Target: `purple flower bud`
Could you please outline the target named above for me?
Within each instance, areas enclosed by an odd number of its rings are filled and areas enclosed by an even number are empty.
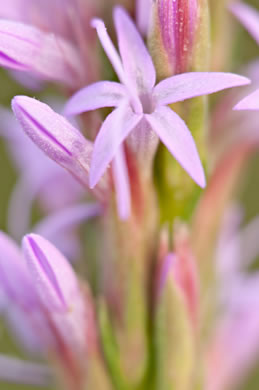
[[[77,277],[69,263],[57,248],[41,236],[34,234],[29,234],[24,237],[22,244],[23,252],[33,279],[35,284],[35,288],[38,294],[41,304],[45,309],[53,325],[64,343],[75,351],[84,351],[86,347],[87,337],[87,310],[84,295],[81,290]]]
[[[90,161],[92,150],[92,146],[91,142],[86,140],[80,132],[74,127],[62,116],[53,111],[49,106],[34,99],[24,96],[16,96],[12,102],[12,108],[24,131],[39,148],[53,160],[66,169],[82,184],[89,189],[88,179],[89,175]],[[94,192],[100,196],[100,187]],[[105,183],[100,183],[101,188]]]
[[[23,248],[24,255],[35,281],[36,288],[43,304],[49,309],[64,311],[68,310],[74,299],[78,294],[79,289],[77,279],[69,263],[63,256],[49,241],[38,235],[34,234],[31,234],[24,237],[22,246]]]

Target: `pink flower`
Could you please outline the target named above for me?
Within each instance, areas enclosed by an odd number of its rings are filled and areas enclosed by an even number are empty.
[[[114,111],[106,118],[95,140],[92,157],[89,183],[91,188],[95,187],[119,149],[131,133],[141,142],[141,133],[145,134],[146,145],[156,134],[191,177],[203,188],[205,184],[205,176],[192,135],[184,122],[168,105],[183,100],[219,91],[226,88],[248,84],[249,80],[244,77],[227,73],[188,73],[175,76],[165,79],[155,86],[156,74],[152,60],[135,26],[124,9],[117,7],[114,12],[114,20],[118,38],[120,57],[113,45],[111,40],[106,31],[104,23],[98,19],[94,19],[92,23],[97,30],[100,41],[116,72],[121,83],[105,81],[88,86],[76,93],[69,101],[66,107],[66,113],[72,115],[104,107],[116,107]]]

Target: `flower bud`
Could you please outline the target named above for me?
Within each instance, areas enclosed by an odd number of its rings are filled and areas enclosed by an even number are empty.
[[[182,390],[189,389],[191,385],[193,369],[194,369],[194,335],[186,302],[182,288],[175,279],[174,270],[177,257],[175,254],[169,253],[165,258],[160,271],[160,281],[155,313],[155,337],[156,359],[155,388],[161,390],[181,389]]]
[[[166,77],[175,74],[187,72],[193,70],[200,70],[199,65],[200,49],[203,50],[203,62],[208,63],[204,57],[205,52],[203,49],[208,37],[208,30],[207,26],[208,14],[207,2],[203,0],[155,0],[154,15],[152,33],[150,39],[151,50],[153,53],[153,58],[157,58],[156,63],[158,74],[162,77]],[[205,46],[207,48],[207,43]]]
[[[89,174],[92,149],[92,143],[84,138],[83,135],[62,116],[53,111],[49,106],[35,99],[24,96],[15,96],[12,101],[12,109],[17,119],[28,136],[46,155],[68,171],[85,187],[89,190]],[[106,178],[97,187],[94,191],[95,195],[99,198],[104,198],[104,193],[107,189],[107,183]]]

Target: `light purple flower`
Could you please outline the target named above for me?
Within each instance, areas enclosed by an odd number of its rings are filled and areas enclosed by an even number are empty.
[[[45,154],[72,174],[86,189],[90,190],[89,181],[89,177],[90,163],[93,145],[90,141],[86,140],[83,136],[67,119],[53,111],[49,106],[34,99],[24,96],[16,96],[12,102],[12,108],[17,118],[25,132],[31,139]],[[131,208],[129,179],[124,150],[122,147],[116,154],[112,165],[112,171],[114,180],[117,199],[117,206],[120,218],[125,219],[129,218]],[[92,192],[95,197],[103,204],[107,204],[111,191],[111,185],[107,173]]]
[[[16,117],[26,133],[39,148],[53,160],[66,169],[85,187],[89,190],[89,176],[90,162],[92,150],[92,146],[91,142],[86,140],[80,132],[62,116],[53,111],[49,106],[34,99],[24,96],[17,96],[13,98],[12,107]],[[107,184],[105,178],[95,192],[96,197],[103,199]]]
[[[259,12],[254,9],[250,6],[246,4],[239,2],[236,3],[231,5],[230,10],[249,32],[259,45]],[[233,108],[236,110],[259,110],[259,90],[254,91],[254,92],[243,99]]]
[[[47,325],[45,317],[42,313],[40,302],[36,292],[34,284],[27,267],[21,251],[15,242],[4,233],[0,231],[0,276],[1,292],[5,296],[6,302],[5,309],[2,313],[14,334],[21,345],[29,352],[35,354],[43,353],[51,345],[53,341]]]
[[[119,147],[131,133],[142,127],[147,128],[150,135],[154,132],[187,172],[201,187],[205,187],[205,176],[193,138],[184,121],[166,105],[187,99],[219,91],[226,88],[248,84],[249,80],[241,76],[224,73],[187,73],[171,77],[162,81],[155,87],[156,73],[152,60],[135,26],[125,11],[118,6],[114,12],[114,20],[117,33],[120,52],[120,57],[106,31],[104,23],[98,19],[93,20],[92,24],[96,28],[100,41],[116,72],[121,83],[103,81],[89,86],[76,93],[70,100],[66,107],[66,113],[72,115],[87,111],[94,110],[98,108],[116,106],[115,110],[106,118],[95,141],[92,157],[89,183],[92,188],[97,184],[115,155]]]
[[[31,234],[24,237],[22,244],[23,253],[34,281],[36,290],[42,305],[49,314],[50,318],[60,335],[64,343],[73,351],[77,353],[84,353],[86,349],[87,333],[87,311],[86,306],[79,282],[70,264],[58,250],[49,241],[38,235]]]

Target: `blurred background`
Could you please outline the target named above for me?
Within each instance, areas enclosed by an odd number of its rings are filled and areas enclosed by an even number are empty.
[[[218,5],[222,0],[211,0],[212,24],[212,39],[216,40],[221,30],[227,28],[227,33],[232,35],[227,37],[232,43],[225,48],[224,68],[226,71],[226,64],[228,64],[228,71],[233,71],[241,74],[246,65],[259,58],[259,49],[257,45],[251,37],[239,23],[226,11],[224,22],[227,25],[222,25],[221,20],[216,15]],[[0,191],[0,229],[4,231],[8,232],[8,210],[10,199],[18,179],[19,179],[19,173],[14,162],[14,156],[10,155],[10,151],[6,137],[1,135],[6,133],[6,126],[0,114],[0,177],[1,182]],[[236,199],[243,205],[245,218],[244,223],[248,222],[254,217],[259,214],[259,149],[250,159],[236,194]],[[58,98],[58,91],[50,87],[39,93],[35,92],[33,94],[14,81],[7,71],[0,69],[0,105],[10,109],[10,102],[14,95],[23,94],[36,97],[45,102],[49,95],[54,93]],[[26,358],[22,351],[13,340],[5,324],[0,319],[0,354],[5,353],[12,356],[22,357]],[[245,384],[237,390],[259,390],[259,357],[258,364],[250,373]],[[32,386],[13,385],[6,383],[0,381],[0,390],[25,390],[37,388]],[[37,203],[34,203],[31,218],[31,227],[42,217],[42,211]],[[224,131],[228,132],[227,123],[221,122],[221,137],[224,137]],[[259,0],[246,1],[255,7],[259,10]],[[217,100],[211,99],[210,109],[212,113],[217,104]],[[259,267],[259,257],[255,262],[254,268]],[[210,147],[213,148],[213,136],[211,143]],[[19,224],[19,215],[17,215],[17,224]],[[0,0],[0,8],[3,3],[3,0]],[[259,134],[259,120],[258,122],[258,136]],[[259,78],[259,65],[258,67],[258,80]]]

